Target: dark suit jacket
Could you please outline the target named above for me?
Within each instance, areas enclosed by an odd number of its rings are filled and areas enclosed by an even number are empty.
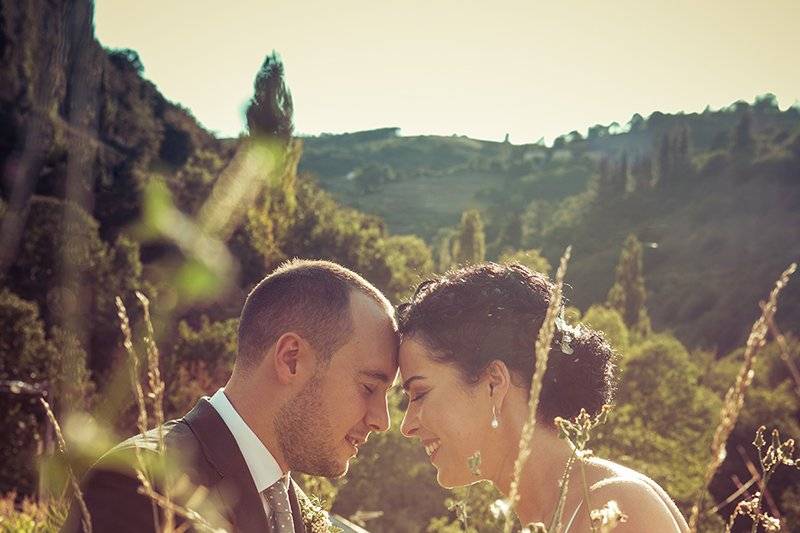
[[[167,453],[166,465],[176,470],[171,476],[175,502],[184,504],[192,498],[190,505],[215,526],[224,528],[231,532],[254,533],[271,533],[260,497],[244,459],[233,436],[220,416],[207,399],[203,398],[183,418],[165,423],[163,428]],[[150,461],[157,457],[158,434],[155,429],[127,440],[106,453],[87,474],[82,485],[85,500],[91,516],[94,533],[144,533],[155,532],[153,507],[150,499],[137,491],[141,486],[131,465],[137,465],[136,452]],[[297,496],[305,497],[292,481],[289,492],[296,533],[305,533]],[[74,504],[62,533],[83,532],[78,506]]]

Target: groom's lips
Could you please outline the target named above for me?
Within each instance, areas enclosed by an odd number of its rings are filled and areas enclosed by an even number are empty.
[[[359,447],[366,442],[366,438],[357,437],[350,435],[346,435],[345,440],[358,452]]]

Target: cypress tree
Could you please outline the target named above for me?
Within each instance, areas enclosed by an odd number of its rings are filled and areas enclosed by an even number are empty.
[[[657,162],[658,176],[658,183],[663,186],[668,180],[672,171],[672,149],[668,133],[664,133],[661,138]]]
[[[679,179],[689,179],[693,173],[693,169],[691,159],[690,131],[688,125],[684,125],[671,135],[672,139],[671,144],[672,148],[671,153],[671,157],[670,172],[673,177]]]
[[[607,306],[618,311],[629,328],[635,328],[643,333],[649,332],[650,322],[645,305],[646,293],[643,275],[642,256],[642,245],[635,235],[630,234],[625,241],[615,273],[615,282],[607,295]]]
[[[435,266],[438,272],[445,272],[454,264],[453,252],[458,234],[452,227],[448,227],[439,230],[434,241]]]
[[[619,167],[615,176],[614,193],[618,196],[622,196],[626,194],[628,190],[628,186],[630,166],[627,152],[623,152],[620,160]]]
[[[458,264],[470,264],[479,263],[485,260],[485,237],[483,223],[479,211],[474,209],[463,212],[458,235],[454,245],[456,245],[452,255]]]
[[[597,170],[597,175],[596,179],[597,183],[598,196],[604,199],[610,197],[612,194],[612,176],[613,172],[611,164],[608,157],[604,156],[598,163]]]
[[[638,191],[643,190],[651,187],[653,182],[652,161],[649,156],[639,156],[636,160],[633,166],[632,173],[632,191]]]
[[[293,131],[293,103],[291,94],[284,80],[284,67],[279,55],[274,50],[271,54],[267,55],[256,77],[254,85],[254,94],[246,113],[249,131],[252,136],[262,136],[275,137],[285,142],[289,140]]]
[[[754,145],[754,140],[752,132],[752,118],[749,109],[745,109],[742,113],[733,133],[733,138],[732,151],[735,153],[741,153],[746,154],[750,152]]]

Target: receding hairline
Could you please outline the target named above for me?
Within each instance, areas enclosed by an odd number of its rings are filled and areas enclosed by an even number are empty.
[[[327,358],[350,339],[354,331],[353,310],[353,294],[360,294],[385,312],[395,332],[397,331],[397,323],[393,307],[383,293],[361,275],[341,265],[330,261],[294,258],[283,263],[255,285],[246,298],[240,317],[238,336],[237,363],[249,366],[254,362],[253,350],[265,351],[271,348],[284,333],[294,332],[311,341],[314,348],[327,352]],[[333,292],[341,307],[329,309],[330,314],[316,322],[310,317],[303,317],[302,308],[314,304],[303,300],[303,295],[294,294],[300,303],[292,302],[292,293],[306,284],[310,287],[324,288],[327,281],[335,285]],[[278,322],[268,334],[252,330],[256,325],[253,321],[270,313],[279,313],[273,319]],[[271,295],[270,286],[284,283],[290,284],[290,291],[276,289],[278,296]],[[252,341],[267,340],[263,337],[269,337],[269,342],[255,348]],[[339,321],[336,331],[330,331],[331,322]],[[324,307],[325,303],[319,301],[320,295],[316,293],[317,303]],[[298,309],[293,313],[289,311],[295,305]],[[312,316],[314,309],[305,309]],[[329,344],[320,347],[320,342]],[[288,322],[281,320],[288,317]],[[300,310],[301,315],[294,314]],[[270,296],[276,298],[272,302]]]
[[[348,294],[348,301],[353,292],[359,292],[369,297],[376,303],[390,311],[390,316],[394,317],[394,309],[391,303],[381,291],[361,275],[337,263],[328,260],[293,258],[282,263],[253,288],[250,295],[263,283],[272,278],[292,272],[307,270],[319,270],[330,274],[340,279],[350,286],[350,290]]]

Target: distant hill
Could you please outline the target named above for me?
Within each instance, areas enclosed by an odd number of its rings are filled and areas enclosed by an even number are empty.
[[[754,123],[754,133],[777,134],[782,131],[789,131],[800,123],[800,112],[796,107],[782,113],[778,112],[772,99],[766,97],[755,105],[737,102],[725,110],[698,113],[669,115],[656,112],[646,119],[637,114],[628,122],[625,133],[612,133],[624,129],[615,124],[608,126],[597,125],[584,137],[575,132],[562,136],[550,147],[538,144],[517,145],[472,139],[462,136],[400,136],[400,128],[389,128],[342,134],[328,134],[304,138],[305,148],[299,169],[314,174],[322,186],[344,203],[383,217],[394,231],[414,233],[431,240],[440,226],[457,224],[461,211],[471,207],[487,208],[495,202],[488,198],[494,191],[503,191],[508,181],[516,182],[514,188],[523,187],[523,195],[503,200],[516,204],[536,198],[550,201],[563,198],[583,190],[596,169],[596,162],[603,157],[617,157],[624,152],[631,158],[647,156],[657,149],[662,136],[686,125],[690,128],[693,151],[699,152],[728,145],[730,133],[737,124],[739,110],[752,107],[759,120]],[[441,195],[445,191],[448,195],[445,202]]]
[[[626,126],[594,126],[585,137],[575,132],[558,138],[551,147],[478,141],[462,137],[400,137],[396,129],[307,138],[300,168],[316,175],[320,184],[342,202],[383,217],[391,230],[417,233],[434,245],[439,229],[457,224],[463,209],[480,208],[486,225],[488,259],[494,259],[505,249],[539,248],[553,264],[569,243],[576,247],[568,278],[575,289],[568,295],[581,309],[605,300],[623,239],[631,232],[647,243],[644,260],[650,311],[657,328],[672,328],[691,345],[726,350],[740,343],[758,311],[757,303],[783,268],[800,257],[800,109],[779,110],[772,95],[764,95],[751,104],[740,101],[723,110],[671,115],[655,113],[646,119],[636,114]],[[800,315],[800,281],[795,280],[785,295],[780,318],[796,331]]]
[[[393,231],[416,234],[430,240],[441,226],[456,224],[463,210],[469,207],[485,207],[476,194],[494,184],[492,168],[496,161],[502,160],[511,147],[502,143],[479,141],[462,137],[419,136],[413,137],[399,137],[396,127],[341,135],[327,135],[304,138],[305,148],[299,169],[314,174],[322,186],[345,204],[360,208],[384,218]],[[543,154],[545,149],[533,148]]]

